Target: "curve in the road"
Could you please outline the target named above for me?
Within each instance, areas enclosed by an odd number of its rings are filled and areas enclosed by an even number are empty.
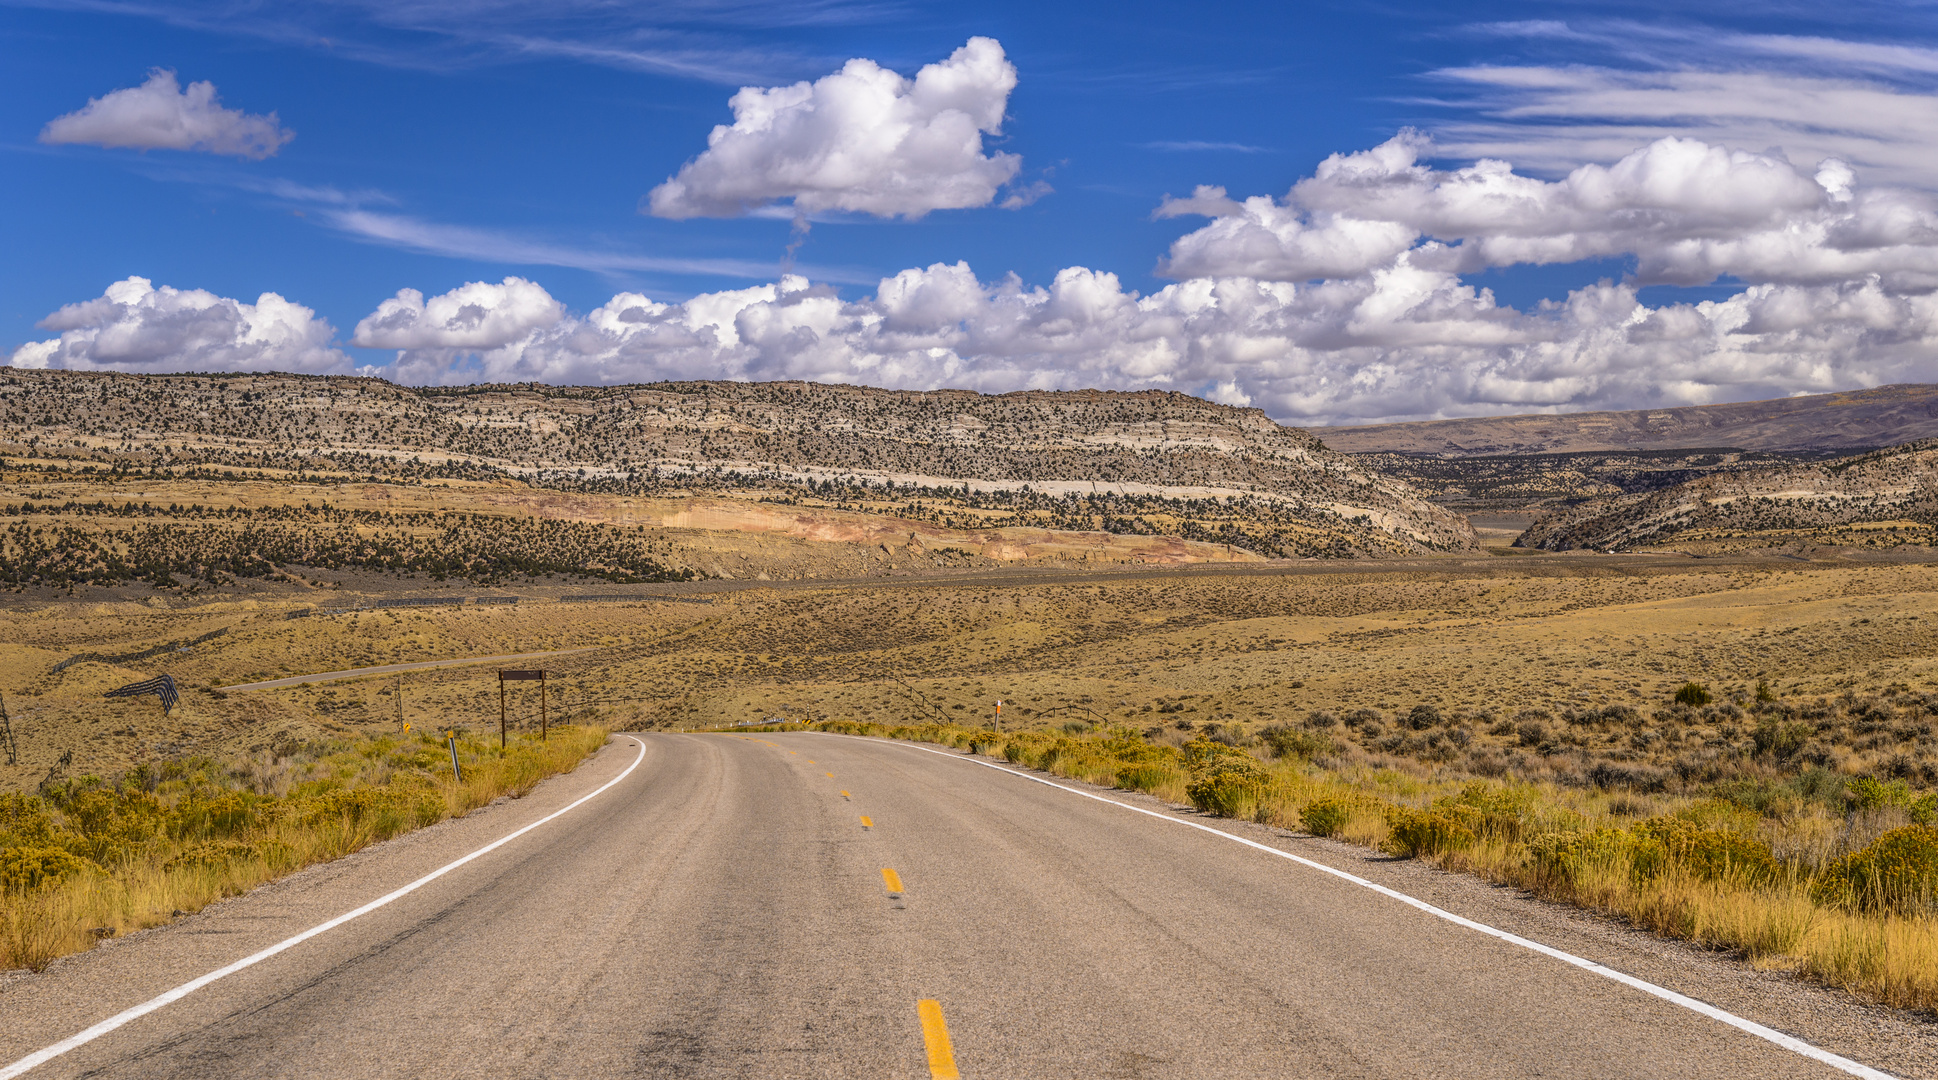
[[[1679,993],[1575,955],[1456,914],[1399,891],[1336,868],[1210,826],[1136,806],[985,761],[920,746],[900,743],[903,747],[978,765],[1138,814],[1205,832],[1310,868],[1373,891],[1448,922],[1540,954],[1648,994],[1723,1023],[1805,1057],[1866,1080],[1896,1080],[1890,1074],[1833,1053],[1802,1040]],[[815,733],[840,738],[859,738],[831,733]],[[892,888],[900,883],[891,877]]]

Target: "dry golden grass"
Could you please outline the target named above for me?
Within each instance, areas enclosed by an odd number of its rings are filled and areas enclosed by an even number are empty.
[[[59,956],[84,950],[97,940],[161,924],[307,866],[329,861],[445,817],[460,816],[503,795],[522,796],[545,777],[570,770],[607,740],[605,728],[568,726],[553,729],[546,741],[522,735],[502,753],[495,743],[469,737],[458,744],[464,779],[452,777],[446,745],[428,739],[399,740],[378,736],[305,749],[290,757],[264,755],[223,768],[202,768],[175,782],[148,774],[120,778],[118,789],[77,784],[55,796],[69,811],[55,816],[47,845],[14,838],[29,849],[54,847],[95,856],[66,880],[0,892],[0,968],[39,968]],[[244,819],[227,828],[185,819],[185,809],[208,805],[229,793],[232,806],[246,807]],[[122,798],[97,800],[95,817],[78,809],[90,791]],[[373,799],[329,801],[332,795],[373,795]],[[210,777],[227,778],[230,788],[210,788]],[[10,840],[0,820],[0,849]]]

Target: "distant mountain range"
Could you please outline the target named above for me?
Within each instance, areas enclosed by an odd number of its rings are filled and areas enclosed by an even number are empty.
[[[1783,452],[1832,450],[1849,453],[1938,437],[1938,384],[1904,384],[1865,390],[1741,403],[1612,412],[1542,414],[1313,429],[1330,449],[1352,454],[1383,453],[1456,457],[1704,448]]]

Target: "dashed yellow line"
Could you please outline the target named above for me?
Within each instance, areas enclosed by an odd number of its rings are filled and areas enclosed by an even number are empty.
[[[918,1001],[918,1012],[927,1054],[929,1069],[932,1080],[959,1080],[960,1074],[957,1068],[947,1027],[939,1002],[931,998]]]
[[[845,799],[851,799],[850,792],[844,790],[839,793]]]
[[[861,824],[864,829],[872,829],[873,825],[872,819],[868,816],[864,815],[860,819]]]
[[[904,892],[903,885],[898,873],[894,870],[889,868],[883,868],[881,872],[885,882],[887,890],[891,895],[897,895]]]
[[[823,774],[828,778],[832,779],[833,775],[830,771]]]

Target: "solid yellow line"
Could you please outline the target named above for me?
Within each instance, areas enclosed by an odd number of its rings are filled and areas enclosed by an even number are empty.
[[[860,820],[863,827],[866,828],[872,828],[873,824],[872,819],[868,816],[861,816]]]
[[[881,870],[888,892],[893,893],[904,893],[903,885],[897,872],[889,867]]]
[[[959,1080],[960,1075],[955,1062],[951,1041],[939,1002],[930,998],[918,1001],[918,1012],[925,1042],[930,1073],[932,1080]]]

